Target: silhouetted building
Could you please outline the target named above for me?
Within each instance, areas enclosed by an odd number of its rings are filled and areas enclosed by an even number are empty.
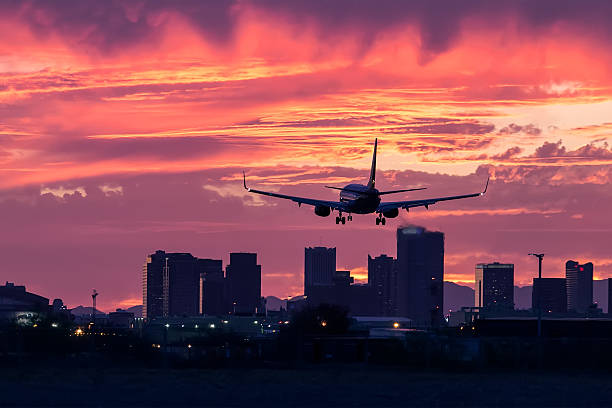
[[[199,280],[198,259],[187,253],[169,253],[159,250],[148,257],[143,269],[143,318],[148,319],[164,316],[193,316],[199,314]]]
[[[486,308],[492,310],[514,310],[514,264],[502,264],[498,262],[488,264],[477,264],[475,270],[475,302],[474,306]]]
[[[570,260],[566,262],[566,275],[567,297],[567,310],[580,313],[586,313],[593,303],[593,263],[580,264],[577,262]]]
[[[198,259],[198,265],[200,277],[200,314],[213,315],[221,315],[226,314],[229,310],[228,305],[227,286],[222,267],[222,260],[204,259]]]
[[[107,323],[110,327],[128,329],[133,328],[134,320],[134,313],[119,308],[114,312],[110,312],[108,315]]]
[[[435,327],[440,325],[442,321],[444,265],[444,234],[440,232],[432,232],[420,227],[397,228],[397,237],[398,291],[397,295],[399,316],[411,318],[416,326]]]
[[[375,301],[374,290],[368,285],[353,284],[354,279],[350,275],[350,271],[335,271],[332,285],[320,285],[312,286],[310,294],[306,299],[309,306],[315,307],[324,304],[338,305],[346,309],[352,315],[366,315],[370,316],[375,315]]]
[[[368,255],[368,283],[372,288],[374,293],[375,307],[375,312],[377,316],[397,316],[397,264],[395,259],[384,254],[374,258]]]
[[[19,324],[26,325],[30,324],[40,317],[47,315],[50,310],[49,299],[26,291],[25,286],[17,286],[13,283],[7,281],[4,286],[0,286],[0,320],[10,321],[14,321]]]
[[[611,315],[612,315],[612,278],[608,278],[608,314]]]
[[[535,312],[540,306],[543,314],[550,313],[563,313],[567,312],[567,301],[566,278],[533,278],[532,304],[532,308]]]
[[[304,286],[304,295],[309,296],[311,288],[314,286],[328,286],[333,284],[333,280],[336,269],[336,248],[316,247],[307,247],[305,250]]]
[[[226,273],[228,285],[231,311],[234,314],[248,314],[263,313],[264,311],[261,306],[261,266],[257,264],[257,254],[253,253],[230,253],[230,262],[226,269]]]

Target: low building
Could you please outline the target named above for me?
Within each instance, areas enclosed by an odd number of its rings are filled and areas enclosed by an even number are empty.
[[[50,313],[49,299],[26,291],[25,286],[19,286],[7,281],[4,286],[0,286],[0,321],[3,321],[4,323],[15,322],[21,325],[32,325],[39,319],[46,317]]]

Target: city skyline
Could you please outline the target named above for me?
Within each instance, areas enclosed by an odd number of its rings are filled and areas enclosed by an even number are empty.
[[[609,18],[612,3],[593,0],[588,7],[576,2],[502,2],[480,8],[473,3],[349,2],[264,2],[244,0],[221,2],[80,2],[78,7],[57,8],[53,2],[0,3],[0,32],[12,40],[0,45],[0,209],[3,224],[0,245],[9,256],[3,266],[1,280],[24,283],[36,293],[51,297],[59,294],[69,305],[88,304],[91,288],[99,289],[102,309],[138,304],[142,256],[160,248],[228,261],[230,251],[254,252],[263,266],[263,293],[284,296],[301,293],[303,247],[320,245],[338,248],[338,269],[351,270],[357,280],[367,277],[367,255],[393,254],[395,227],[417,224],[446,234],[445,277],[454,282],[471,283],[476,262],[513,262],[517,284],[530,284],[538,266],[526,253],[545,252],[544,277],[562,277],[567,259],[594,262],[596,279],[612,277],[612,251],[609,247],[612,162],[612,85]],[[341,230],[307,208],[244,194],[241,170],[249,168],[249,182],[267,191],[332,199],[338,195],[323,188],[368,179],[372,139],[378,137],[380,188],[428,187],[397,199],[412,199],[481,190],[486,176],[491,176],[487,197],[411,211],[377,229],[373,218],[361,216]]]

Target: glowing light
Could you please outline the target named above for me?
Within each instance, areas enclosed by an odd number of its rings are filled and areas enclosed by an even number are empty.
[[[400,325],[398,322],[394,322],[393,325],[393,327],[397,329],[398,327],[399,329]]]
[[[327,326],[327,322],[324,320],[320,322],[320,324],[322,327],[326,327]]]
[[[198,330],[199,326],[197,324],[194,326],[196,330],[197,328]]]
[[[58,324],[57,323],[53,323],[52,322],[51,327],[56,328],[58,327]]]
[[[260,323],[256,320],[252,323],[256,324]]]
[[[165,324],[165,327],[168,328],[171,326],[169,324]]]
[[[224,325],[225,324],[228,324],[230,322],[227,320],[223,320]]]
[[[77,328],[75,331],[76,336],[77,335],[81,335],[83,334],[83,330],[81,328]]]
[[[189,348],[192,348],[192,345],[190,344],[189,343],[187,347]]]
[[[216,328],[215,327],[215,324],[213,323],[212,323],[208,326],[212,329]]]

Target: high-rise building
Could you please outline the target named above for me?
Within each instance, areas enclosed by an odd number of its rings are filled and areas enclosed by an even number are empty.
[[[477,264],[475,270],[475,306],[486,308],[490,310],[514,310],[514,264],[504,264],[497,262],[486,264]]]
[[[550,313],[563,313],[567,312],[567,301],[566,278],[533,278],[532,304],[532,308],[535,312],[540,307],[543,314]]]
[[[230,262],[226,268],[226,276],[228,284],[230,305],[230,311],[235,314],[250,314],[263,313],[261,301],[261,266],[257,264],[257,254],[253,253],[230,253]]]
[[[397,264],[395,259],[384,254],[374,258],[368,255],[368,283],[374,292],[376,316],[397,316]]]
[[[169,253],[159,250],[148,256],[143,269],[143,318],[148,319],[165,316],[193,316],[199,314],[199,278],[198,259],[187,253]]]
[[[608,314],[612,316],[612,278],[608,278]]]
[[[198,263],[200,283],[200,314],[213,315],[222,315],[228,312],[228,308],[226,303],[227,295],[227,289],[222,264],[222,260],[206,259],[198,259]]]
[[[307,247],[305,250],[304,286],[304,294],[308,296],[312,287],[315,286],[328,286],[332,285],[336,269],[336,248],[316,247]]]
[[[444,265],[444,234],[440,232],[433,232],[421,227],[406,227],[397,229],[397,271],[398,287],[397,300],[399,315],[410,318],[416,326],[435,327],[440,325],[442,321]]]
[[[593,302],[593,263],[580,264],[577,262],[570,260],[566,262],[566,275],[567,297],[567,310],[580,313],[586,313]]]

